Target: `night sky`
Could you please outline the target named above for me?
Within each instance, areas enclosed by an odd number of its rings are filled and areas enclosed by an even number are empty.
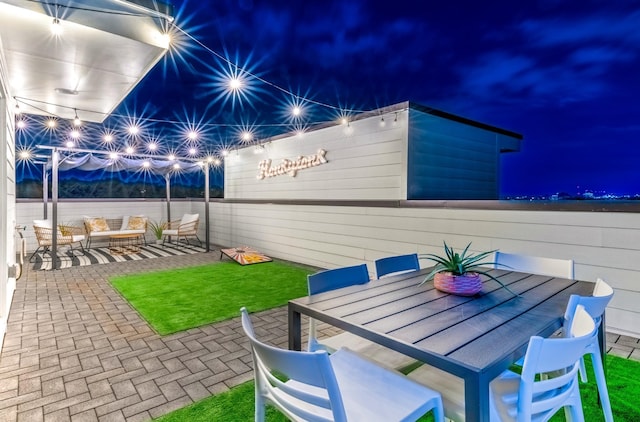
[[[214,144],[237,144],[238,127],[214,126],[222,123],[251,126],[259,139],[294,127],[335,119],[340,109],[368,110],[408,100],[523,134],[522,151],[502,155],[501,196],[544,195],[559,192],[604,191],[618,195],[640,193],[640,173],[635,168],[640,158],[640,1],[451,1],[443,2],[419,1],[309,0],[294,2],[282,0],[190,1],[175,1],[177,25],[184,31],[174,38],[179,47],[160,62],[114,113],[143,115],[158,120],[195,122],[205,134],[198,141],[201,150],[216,151]],[[233,97],[220,88],[224,74],[235,68],[219,58],[223,56],[251,74],[244,74],[249,90]],[[171,138],[177,131],[175,123],[157,123],[145,129],[159,138]],[[313,101],[303,103],[304,115],[293,120],[286,110],[296,98]]]

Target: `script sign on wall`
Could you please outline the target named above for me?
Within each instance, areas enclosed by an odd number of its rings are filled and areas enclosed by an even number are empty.
[[[316,154],[305,156],[300,156],[293,160],[283,159],[277,166],[272,166],[272,160],[268,159],[262,160],[259,164],[259,172],[257,178],[260,180],[271,177],[287,174],[292,177],[296,176],[298,170],[305,169],[327,163],[326,154],[326,150],[320,148]]]

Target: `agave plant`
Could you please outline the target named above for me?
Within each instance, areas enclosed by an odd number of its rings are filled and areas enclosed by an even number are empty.
[[[463,275],[466,273],[476,273],[487,277],[497,282],[504,288],[514,295],[520,297],[502,282],[487,272],[485,268],[489,266],[502,265],[495,262],[485,260],[494,254],[497,250],[488,251],[475,254],[469,253],[470,243],[464,248],[461,254],[457,252],[451,247],[448,246],[445,240],[444,249],[447,256],[442,256],[434,254],[423,254],[418,257],[433,260],[436,264],[430,273],[422,280],[421,285],[430,280],[438,273],[443,272],[450,272],[454,275]]]

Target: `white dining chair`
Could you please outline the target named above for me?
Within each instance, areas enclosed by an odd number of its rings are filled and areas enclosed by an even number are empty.
[[[582,306],[586,311],[595,321],[596,327],[600,328],[601,322],[606,308],[613,296],[614,292],[611,286],[602,279],[598,277],[593,292],[593,296],[589,296],[571,295],[566,309],[563,333],[569,332],[566,327],[570,327],[573,322],[573,317],[578,306]],[[613,418],[602,358],[599,339],[597,337],[585,348],[584,355],[590,355],[595,376],[601,405],[606,422],[613,422]],[[580,360],[580,377],[583,382],[587,382],[587,375],[584,360],[584,356]]]
[[[247,310],[243,307],[241,311],[242,326],[249,340],[253,359],[255,383],[255,421],[265,421],[265,406],[268,402],[281,411],[285,416],[294,421],[414,421],[432,410],[435,422],[444,422],[444,416],[441,397],[438,392],[423,386],[394,371],[382,367],[347,349],[342,349],[330,355],[324,350],[312,352],[286,350],[267,345],[257,339]]]
[[[414,253],[414,254],[399,255],[380,258],[375,261],[376,273],[378,279],[391,276],[420,270],[418,255]]]
[[[570,279],[574,279],[574,261],[569,259],[564,259],[534,256],[510,253],[506,253],[498,251],[495,254],[495,268],[550,276]]]
[[[569,330],[572,336],[567,338],[560,337],[546,338],[535,336],[530,339],[523,363],[522,375],[507,370],[490,383],[491,421],[517,421],[546,420],[562,408],[566,406],[574,421],[584,421],[578,381],[579,361],[585,349],[597,336],[594,319],[585,311],[584,306],[578,305]],[[455,422],[463,422],[465,418],[465,404],[464,383],[462,379],[429,365],[423,365],[407,375],[425,386],[436,388],[442,393],[445,417]],[[549,373],[554,374],[541,380],[536,380],[536,374]]]
[[[318,340],[317,335],[317,321],[313,318],[309,318],[309,334],[307,351],[313,351],[324,349],[331,354],[341,348],[346,347],[375,361],[391,369],[401,370],[416,363],[415,359],[349,332],[345,332]],[[349,286],[368,283],[370,280],[366,264],[343,267],[321,271],[314,274],[308,275],[308,291],[310,295],[326,292]]]
[[[524,255],[520,254],[506,253],[498,251],[495,254],[495,268],[500,269],[516,271],[570,279],[574,279],[574,261],[569,259],[564,259]]]

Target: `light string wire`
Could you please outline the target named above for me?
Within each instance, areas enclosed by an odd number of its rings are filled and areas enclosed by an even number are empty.
[[[257,80],[296,99],[297,101],[306,102],[323,107],[342,112],[351,113],[364,113],[372,110],[364,110],[345,108],[339,107],[329,104],[299,96],[291,91],[277,85],[269,81],[242,68],[207,46],[199,40],[175,24],[173,24],[173,27],[186,36],[198,45],[216,57],[244,74],[248,75]]]
[[[372,111],[359,109],[340,107],[308,98],[303,97],[291,91],[265,79],[243,68],[209,47],[175,23],[166,19],[174,29],[183,34],[203,49],[243,74],[261,82],[303,103],[308,103],[343,113],[364,113]],[[100,9],[67,5],[63,6],[68,9],[79,10],[116,15],[120,15],[136,17],[142,17],[147,15],[127,12],[122,12],[108,11]],[[76,108],[16,96],[14,98],[23,100],[24,104],[42,112],[60,118],[61,117],[25,102],[25,100],[32,101],[63,108],[74,109]],[[202,126],[217,127],[229,127],[234,128],[247,126],[243,124],[217,123],[202,123]],[[181,124],[184,122],[172,120],[162,119],[146,118],[145,121],[160,123]],[[291,126],[291,123],[272,123],[270,124],[259,124],[251,125],[254,127],[282,127]],[[62,7],[62,4],[38,0],[28,0],[28,1],[58,8]],[[84,109],[77,109],[84,112],[104,115],[105,113],[97,111]],[[109,116],[124,118],[130,117],[117,114],[110,114]],[[312,122],[311,125],[316,124],[325,123],[326,121]]]

